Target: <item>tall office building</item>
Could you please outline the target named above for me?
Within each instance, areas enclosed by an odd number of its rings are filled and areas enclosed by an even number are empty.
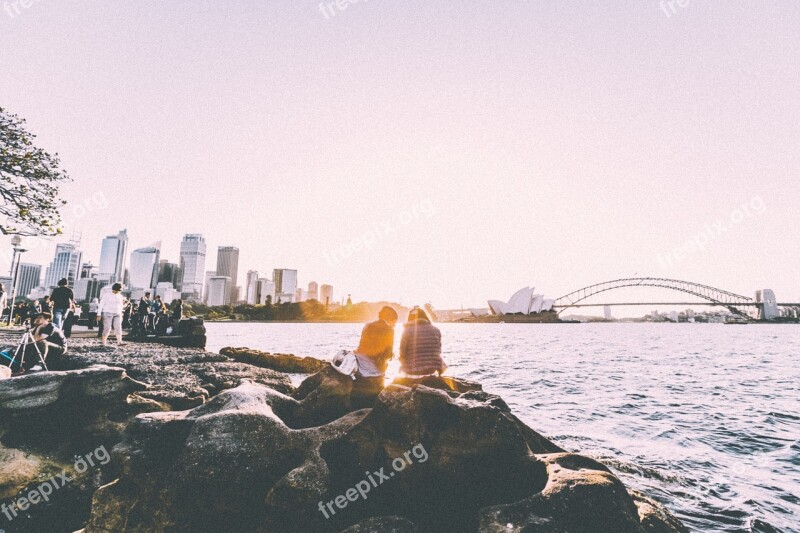
[[[82,252],[77,249],[77,243],[63,243],[57,244],[54,258],[49,267],[47,267],[45,277],[45,288],[52,288],[56,287],[59,279],[67,278],[69,286],[74,286],[75,281],[79,278],[80,269],[82,262]]]
[[[247,272],[246,283],[244,287],[245,293],[245,297],[247,304],[254,305],[258,302],[257,295],[258,285],[257,287],[258,279],[258,271],[250,270]]]
[[[41,265],[38,265],[26,263],[19,263],[18,277],[16,291],[16,298],[20,298],[24,299],[34,288],[39,286],[41,275]],[[10,295],[12,288],[10,285],[6,285],[6,293]]]
[[[295,292],[295,297],[293,301],[297,303],[306,301],[306,294],[307,294],[305,290],[299,287],[298,287]]]
[[[157,284],[160,250],[160,242],[159,245],[137,249],[131,254],[130,267],[130,287],[133,289],[150,289],[155,288]]]
[[[179,289],[185,299],[194,300],[201,300],[203,293],[203,289],[205,269],[206,245],[205,241],[202,235],[198,234],[186,234],[181,242],[180,251],[180,265],[181,277]]]
[[[87,262],[82,264],[80,271],[79,279],[88,278],[98,277],[98,271],[99,273],[98,267],[92,264]]]
[[[164,283],[168,282],[172,284],[173,288],[178,286],[179,282],[180,274],[179,264],[170,262],[167,260],[160,260],[159,262],[158,283]]]
[[[216,276],[216,271],[206,271],[204,279],[203,291],[202,298],[202,302],[208,304],[208,289],[211,277]]]
[[[294,301],[296,295],[297,285],[297,270],[287,269],[275,269],[273,272],[273,281],[276,287],[276,303],[278,299],[282,303],[289,303]]]
[[[272,281],[265,278],[259,278],[257,282],[256,301],[257,304],[265,305],[268,301],[273,304],[276,303],[275,292],[275,283]]]
[[[116,235],[109,236],[103,239],[101,249],[99,269],[99,278],[113,283],[118,282],[123,283],[127,258],[128,241],[127,230],[123,229]]]
[[[239,298],[238,291],[238,271],[239,249],[232,246],[223,246],[218,248],[217,263],[217,276],[226,276],[230,278],[230,287],[228,304],[236,303]]]
[[[88,302],[95,298],[100,298],[100,294],[103,288],[111,283],[107,280],[101,280],[97,278],[92,278],[88,277],[77,280],[73,289],[76,302],[81,303]]]
[[[211,276],[208,283],[208,295],[207,306],[216,306],[227,305],[230,300],[230,293],[231,279],[227,276]]]
[[[320,288],[320,302],[327,305],[334,303],[333,296],[333,288],[331,285],[323,284]]]
[[[308,289],[306,295],[306,300],[319,300],[318,288],[318,284],[313,281],[308,284]]]

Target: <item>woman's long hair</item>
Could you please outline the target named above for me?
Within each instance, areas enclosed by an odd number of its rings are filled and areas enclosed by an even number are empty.
[[[412,323],[416,321],[424,321],[430,323],[430,320],[428,316],[425,311],[418,307],[414,307],[409,313],[407,322]]]

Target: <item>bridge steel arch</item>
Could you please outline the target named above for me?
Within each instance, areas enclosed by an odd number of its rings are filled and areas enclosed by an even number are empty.
[[[675,279],[646,277],[644,278],[625,278],[591,285],[577,290],[556,299],[554,307],[560,308],[558,314],[584,300],[601,293],[613,290],[629,287],[651,287],[668,289],[692,295],[726,308],[736,315],[752,320],[748,314],[736,307],[738,305],[754,305],[754,299],[705,285]]]

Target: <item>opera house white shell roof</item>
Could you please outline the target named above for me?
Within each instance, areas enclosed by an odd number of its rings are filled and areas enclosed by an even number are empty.
[[[493,314],[522,314],[527,315],[552,310],[555,301],[551,299],[544,299],[544,296],[540,294],[534,294],[534,288],[529,287],[525,287],[513,294],[507,302],[496,300],[491,300],[487,302]]]

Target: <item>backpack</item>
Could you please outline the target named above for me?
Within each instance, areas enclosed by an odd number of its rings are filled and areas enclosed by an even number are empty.
[[[359,368],[358,361],[355,355],[352,351],[345,350],[341,350],[336,353],[331,361],[332,367],[339,373],[349,376],[354,380],[357,379],[355,375],[358,371]]]

